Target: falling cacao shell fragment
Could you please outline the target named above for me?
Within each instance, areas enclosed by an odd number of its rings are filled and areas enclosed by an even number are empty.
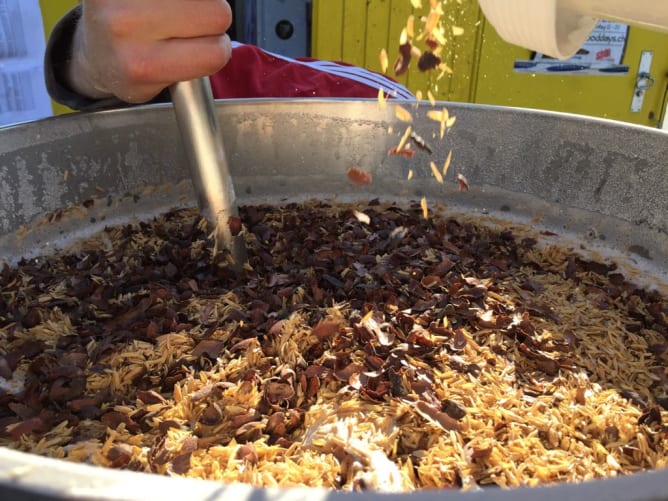
[[[409,68],[412,57],[412,46],[410,42],[403,43],[399,47],[399,54],[394,64],[393,69],[395,76],[400,76],[407,72]]]

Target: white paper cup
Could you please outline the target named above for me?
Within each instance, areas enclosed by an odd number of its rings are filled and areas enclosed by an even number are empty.
[[[478,0],[486,17],[505,41],[555,58],[566,59],[575,54],[582,46],[598,22],[597,18],[580,14],[561,7],[559,0]]]

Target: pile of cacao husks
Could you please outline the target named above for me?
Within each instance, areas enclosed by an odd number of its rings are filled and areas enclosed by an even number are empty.
[[[0,270],[0,445],[56,458],[117,468],[265,486],[317,486],[346,490],[410,491],[426,488],[510,487],[622,475],[668,466],[668,300],[658,293],[638,288],[610,264],[587,259],[559,245],[558,235],[542,235],[542,241],[512,227],[485,226],[469,219],[436,214],[425,220],[419,203],[404,208],[374,201],[362,204],[311,203],[240,208],[250,261],[240,273],[229,268],[223,255],[212,258],[209,234],[196,209],[176,209],[150,222],[111,227],[67,252],[24,261]]]

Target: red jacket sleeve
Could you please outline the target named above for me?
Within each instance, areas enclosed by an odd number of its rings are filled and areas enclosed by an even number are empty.
[[[255,46],[233,43],[232,58],[224,68],[210,77],[214,97],[221,98],[322,97],[377,98],[379,88],[383,88],[387,96],[411,100],[415,98],[406,88],[384,75],[348,64],[310,59],[295,59],[267,52]]]

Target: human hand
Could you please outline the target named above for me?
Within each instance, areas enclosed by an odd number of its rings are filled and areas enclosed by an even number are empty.
[[[82,0],[82,15],[74,35],[72,59],[67,72],[68,83],[73,90],[87,97],[98,99],[113,96],[130,103],[147,102],[170,84],[213,74],[225,65],[231,56],[231,44],[226,32],[232,21],[231,9],[226,0]]]

